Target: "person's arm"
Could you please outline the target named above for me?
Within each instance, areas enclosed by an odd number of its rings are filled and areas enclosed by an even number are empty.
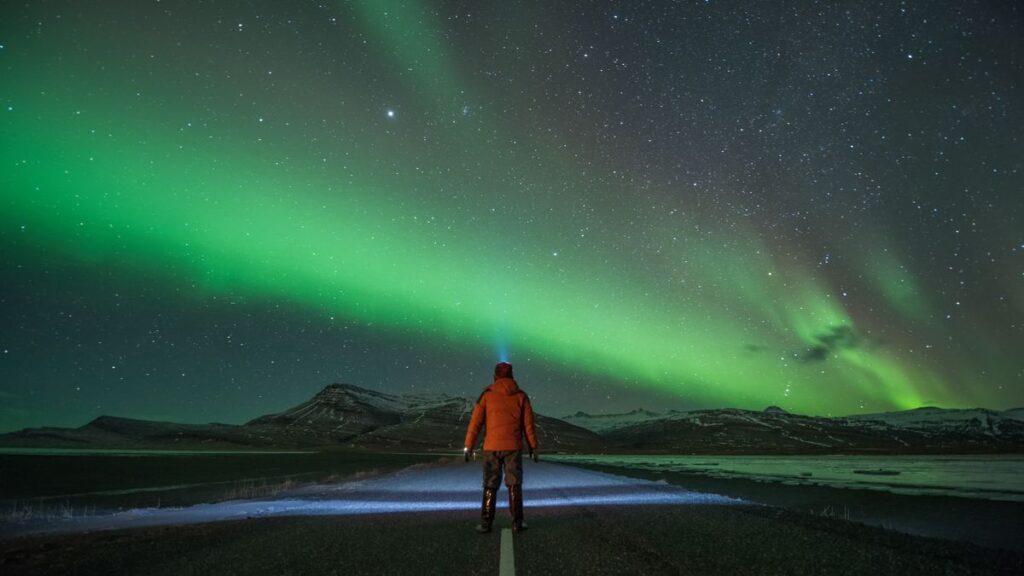
[[[531,456],[536,461],[536,453],[538,446],[535,429],[534,420],[534,415],[529,398],[524,394],[523,422],[525,435],[530,449]]]
[[[464,443],[464,452],[467,457],[472,453],[480,431],[485,422],[486,412],[486,394],[483,394],[478,400],[473,410],[471,418],[468,427]]]

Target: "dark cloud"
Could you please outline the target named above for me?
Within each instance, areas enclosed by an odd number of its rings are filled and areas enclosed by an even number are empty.
[[[822,361],[826,360],[830,352],[830,349],[824,346],[814,346],[806,350],[806,352],[797,355],[798,359],[802,362],[808,363]]]
[[[817,343],[803,351],[793,354],[800,361],[806,363],[825,361],[836,351],[862,348],[868,344],[867,340],[848,325],[832,327],[828,332],[819,334],[814,337]]]

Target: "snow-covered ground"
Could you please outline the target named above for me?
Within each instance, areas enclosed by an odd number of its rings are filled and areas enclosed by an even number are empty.
[[[900,494],[926,494],[1024,502],[1024,456],[1015,455],[1009,456],[682,456],[632,455],[584,456],[558,455],[551,458],[568,463],[575,462],[619,466],[646,470],[700,473],[714,477],[735,478],[796,484],[879,490]]]
[[[441,466],[415,467],[385,476],[340,484],[309,486],[283,493],[272,499],[231,501],[178,508],[145,508],[114,512],[95,511],[87,515],[60,517],[28,517],[0,522],[0,535],[6,537],[36,533],[55,533],[204,522],[275,516],[365,514],[378,513],[474,510],[479,508],[481,495],[481,468],[479,462]],[[660,482],[647,481],[546,462],[524,462],[524,504],[528,514],[530,508],[559,506],[651,504],[660,505],[733,505],[744,501],[713,494],[692,492]],[[503,487],[498,499],[499,509],[506,507]]]

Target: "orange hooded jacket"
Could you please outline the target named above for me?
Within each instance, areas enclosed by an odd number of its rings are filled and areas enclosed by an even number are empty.
[[[522,437],[525,432],[530,449],[538,448],[534,426],[534,416],[529,399],[512,378],[497,378],[481,395],[474,408],[467,432],[464,446],[472,449],[475,445],[481,427],[487,424],[483,447],[487,451],[502,451],[523,450]]]

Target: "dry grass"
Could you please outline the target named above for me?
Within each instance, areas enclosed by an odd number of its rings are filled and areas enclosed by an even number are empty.
[[[13,501],[9,509],[0,514],[0,522],[7,523],[23,523],[33,521],[66,521],[96,513],[95,507],[83,506],[77,509],[66,501],[54,504],[28,501]]]
[[[275,496],[285,491],[296,488],[297,484],[294,480],[289,478],[281,482],[274,483],[258,482],[247,482],[239,486],[235,486],[224,493],[221,500],[253,499],[271,497]]]
[[[845,504],[842,508],[841,514],[838,508],[830,505],[822,508],[821,512],[817,512],[811,509],[811,514],[823,517],[834,518],[850,521],[851,518],[849,509]]]

